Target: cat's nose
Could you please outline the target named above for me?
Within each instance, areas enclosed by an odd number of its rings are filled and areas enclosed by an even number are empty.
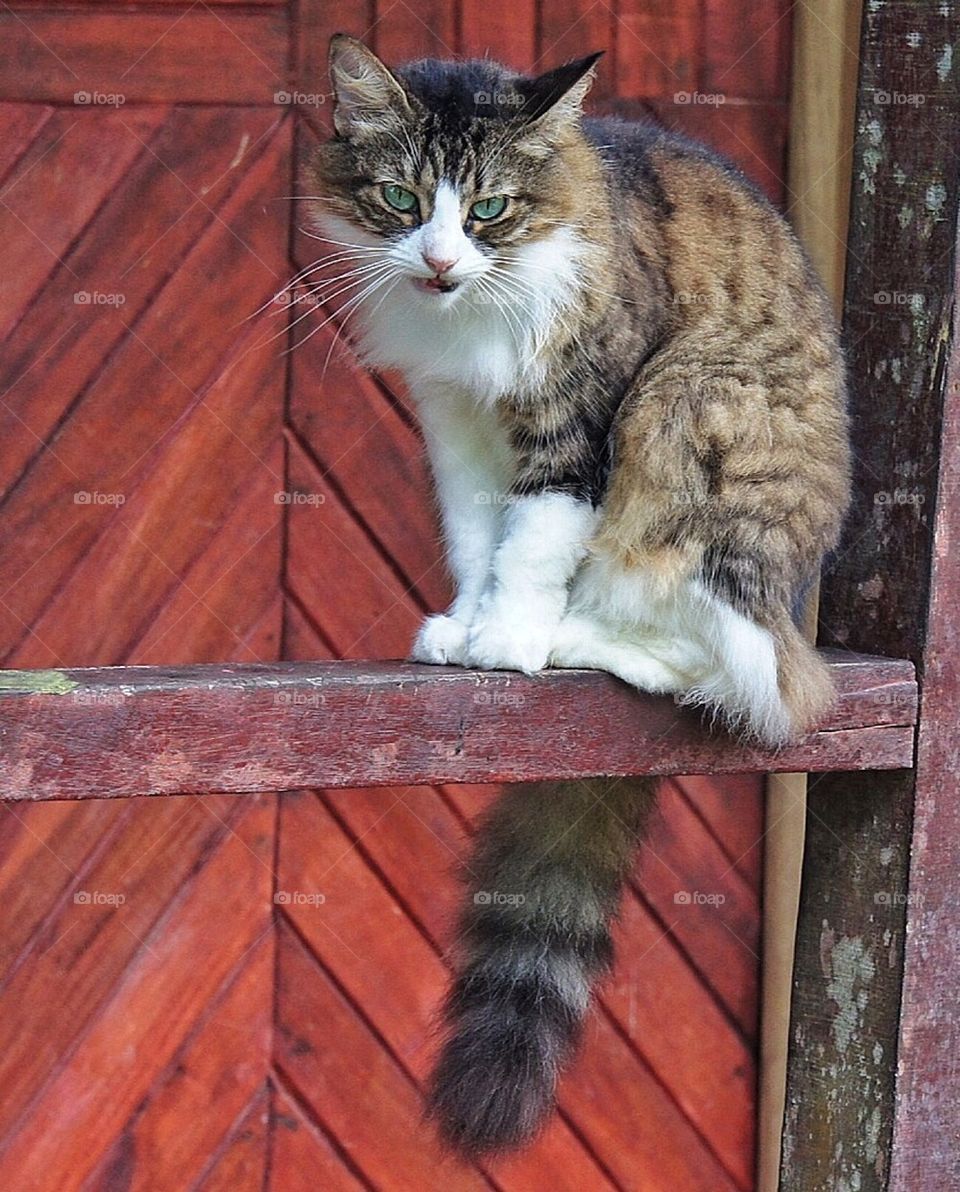
[[[425,264],[438,275],[440,275],[453,268],[457,263],[460,258],[442,258],[425,253],[422,254]]]

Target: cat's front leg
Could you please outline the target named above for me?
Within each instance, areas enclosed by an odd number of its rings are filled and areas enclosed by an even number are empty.
[[[546,667],[557,629],[566,609],[570,582],[584,555],[598,515],[590,503],[568,492],[549,491],[515,498],[504,521],[502,538],[493,559],[491,575],[467,636],[465,656],[468,664],[487,669],[509,669],[532,673]]]
[[[509,472],[509,446],[493,412],[482,408],[455,393],[437,389],[421,400],[420,415],[440,506],[446,557],[456,588],[455,598],[447,613],[428,616],[421,625],[410,651],[411,660],[436,664],[466,664],[466,647],[468,634],[489,577],[501,529],[505,493]]]

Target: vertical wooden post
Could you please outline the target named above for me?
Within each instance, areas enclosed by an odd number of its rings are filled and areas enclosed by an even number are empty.
[[[860,5],[849,0],[807,0],[793,11],[788,182],[788,215],[838,311],[842,308],[854,117],[857,84]],[[807,777],[803,774],[770,775],[767,780],[764,849],[762,997],[757,1176],[757,1192],[775,1192],[779,1182],[782,1127],[785,1106],[794,941],[798,913],[805,832]],[[819,591],[810,592],[803,627],[811,640],[815,638]]]
[[[838,774],[811,779],[796,956],[781,1181],[784,1192],[847,1188],[876,1192],[891,1185],[898,1190],[958,1186],[956,1139],[934,1161],[932,1151],[905,1153],[951,1133],[960,1090],[958,1022],[948,1022],[930,976],[947,988],[956,988],[957,943],[932,934],[960,904],[952,842],[926,838],[932,824],[957,832],[944,793],[950,786],[951,749],[937,738],[960,657],[945,612],[948,532],[957,519],[956,462],[947,456],[958,411],[953,312],[960,156],[958,1],[914,3],[867,4],[863,19],[844,314],[856,456],[854,504],[843,542],[823,577],[820,642],[914,659],[927,677],[916,770],[898,773]],[[911,927],[898,1100],[894,1099],[907,922]],[[931,971],[917,963],[931,949],[939,953]],[[952,911],[940,882],[954,883]],[[933,1068],[936,1047],[952,1058]],[[933,1041],[931,1031],[949,1031],[954,1036]],[[936,1080],[950,1087],[930,1094]],[[894,1135],[902,1149],[891,1159]]]

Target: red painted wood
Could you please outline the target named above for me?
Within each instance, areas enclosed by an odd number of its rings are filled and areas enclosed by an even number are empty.
[[[737,9],[735,20],[726,0],[704,0],[702,31],[704,42],[710,49],[703,66],[701,81],[704,90],[739,97],[786,100],[789,93],[790,63],[790,37],[793,6],[788,0],[758,0]]]
[[[656,100],[667,120],[723,148],[777,197],[785,134],[783,57],[789,21],[751,50],[761,20],[712,1],[701,23],[698,6],[556,0],[390,6],[385,0],[188,6],[163,0],[115,9],[23,3],[3,17],[0,97],[0,209],[8,267],[0,323],[13,330],[0,363],[0,494],[0,650],[18,665],[251,660],[402,655],[422,612],[448,599],[424,472],[406,398],[369,381],[338,351],[322,377],[330,338],[320,333],[287,359],[284,339],[239,357],[270,330],[265,318],[238,325],[320,247],[293,235],[291,126],[273,93],[301,89],[300,137],[330,120],[325,44],[337,28],[365,36],[390,60],[437,52],[494,53],[519,68],[541,68],[606,47],[594,96],[638,110]],[[9,807],[0,846],[0,1018],[11,1022],[9,1111],[24,1118],[3,1174],[5,1185],[29,1187],[40,1162],[59,1186],[147,1187],[270,1188],[386,1186],[589,1187],[638,1186],[745,1188],[752,1147],[748,1078],[731,1073],[745,1044],[722,1002],[747,1006],[754,983],[741,963],[725,975],[718,918],[649,946],[660,922],[643,868],[626,906],[620,956],[627,985],[612,984],[567,1109],[533,1150],[484,1174],[433,1163],[412,1078],[383,1048],[427,1046],[456,892],[452,870],[488,788],[328,791],[351,856],[351,888],[378,966],[345,1003],[343,1040],[317,1013],[314,990],[280,984],[276,1084],[270,1099],[262,1026],[275,1007],[267,967],[271,933],[239,955],[263,928],[266,819],[244,849],[217,820],[252,813],[231,799]],[[726,880],[740,891],[739,914],[756,894],[759,780],[749,777],[726,799],[702,782],[676,815],[697,847],[665,855],[696,873],[701,849],[715,872],[738,848],[751,854]],[[390,973],[397,930],[416,953],[434,957],[413,1001],[371,1000],[378,1024],[364,1020],[366,988]],[[114,881],[124,865],[136,896],[81,939],[71,894],[84,883]],[[744,101],[714,110],[671,102],[691,75]],[[201,896],[211,868],[258,892],[240,905]],[[294,830],[281,837],[281,869],[295,872],[316,841]],[[80,510],[71,499],[79,487],[125,494],[124,507]],[[313,1087],[307,1056],[290,1056],[286,1040],[312,1035],[327,1074]],[[124,293],[123,308],[80,308],[72,296],[79,289]],[[324,495],[322,507],[274,505],[276,487]],[[123,93],[123,107],[73,104],[76,90]],[[675,1030],[657,1029],[658,991],[674,988]],[[279,455],[280,393],[289,388],[285,470]],[[216,949],[197,946],[200,914],[218,926]],[[214,979],[206,951],[236,957],[230,973]],[[97,1089],[119,1090],[107,1113],[93,1117]],[[137,1069],[131,1076],[117,1040],[135,1038]],[[286,950],[318,973],[302,937]],[[80,1108],[54,1116],[65,1088]],[[279,520],[286,520],[287,546],[281,578]],[[155,1005],[137,984],[149,970]],[[325,964],[336,944],[313,942]],[[181,926],[195,944],[175,944]]]
[[[8,8],[0,13],[0,38],[7,50],[0,62],[0,99],[50,100],[88,108],[118,106],[110,97],[121,97],[120,114],[129,103],[152,102],[242,103],[253,106],[273,106],[275,93],[287,89],[287,11],[215,12],[198,6],[180,13],[178,19],[168,12],[130,11],[121,18],[112,12],[40,10],[19,15]]]
[[[32,305],[6,342],[0,365],[0,386],[5,396],[0,408],[0,431],[5,445],[3,485],[21,478],[28,462],[42,452],[43,442],[71,406],[95,379],[109,353],[115,350],[148,307],[162,282],[177,270],[202,230],[214,223],[224,200],[245,176],[244,164],[263,150],[277,124],[278,115],[244,110],[163,110],[158,129],[149,140],[130,119],[132,111],[119,116],[147,142],[145,146],[111,119],[110,132],[134,160],[118,186],[104,185],[98,174],[89,180],[81,170],[77,184],[97,192],[90,205],[97,207],[80,238],[64,251],[62,264],[47,261],[41,290],[30,289]],[[35,186],[55,185],[56,147],[44,159],[28,155],[22,168],[28,201]],[[123,295],[123,307],[75,305],[74,296],[79,292]],[[25,241],[24,255],[37,245],[26,228],[14,221],[12,227]],[[34,226],[35,216],[27,204],[21,214]],[[68,134],[70,140],[86,126],[79,124]],[[11,301],[9,317],[20,317]],[[15,206],[16,188],[7,200]]]
[[[315,1192],[319,1188],[333,1192],[357,1192],[366,1187],[336,1151],[329,1138],[282,1088],[275,1092],[271,1122],[270,1167],[273,1186],[286,1192]]]
[[[141,154],[163,119],[159,111],[99,112],[80,108],[53,114],[20,157],[3,184],[3,203],[0,207],[0,229],[5,245],[5,268],[10,270],[3,292],[0,334],[9,334],[32,296],[59,264],[60,259]],[[72,287],[60,310],[61,331],[64,320],[103,312],[103,306],[87,310],[75,305],[75,295],[89,285],[89,290],[99,289],[100,278],[72,274]],[[45,178],[52,180],[64,176],[72,179],[70,203],[61,210],[59,204],[38,204],[35,187]]]
[[[909,889],[891,1182],[892,1192],[906,1192],[928,1177],[946,1186],[960,1177],[960,1153],[957,1148],[954,1111],[960,1083],[957,1061],[958,1024],[956,1014],[955,977],[960,967],[960,945],[956,931],[958,896],[958,847],[960,820],[955,791],[960,759],[956,729],[958,690],[957,661],[960,656],[956,612],[960,575],[956,555],[948,546],[956,537],[960,515],[960,470],[957,453],[960,442],[960,317],[955,306],[938,486],[932,595],[925,650],[923,715],[918,737],[918,770]],[[954,299],[960,286],[954,282]]]
[[[618,7],[615,31],[616,43],[615,60],[617,97],[632,99],[656,97],[691,96],[695,94],[702,69],[703,19],[699,5],[678,4],[670,0],[622,0]]]
[[[499,781],[625,773],[723,772],[901,768],[910,765],[917,696],[910,663],[838,655],[832,662],[839,698],[816,733],[778,751],[756,749],[707,730],[695,712],[635,690],[598,672],[556,671],[534,676],[388,663],[335,664],[323,663],[7,673],[0,696],[7,748],[0,762],[0,794],[8,799],[116,797],[195,790],[270,790],[309,785],[387,785],[399,782]],[[594,717],[584,721],[583,706],[590,705]],[[278,741],[278,718],[285,725]]]
[[[595,101],[615,93],[615,65],[612,53],[616,37],[616,17],[612,6],[606,3],[587,3],[582,0],[552,0],[539,6],[539,39],[536,69],[545,70],[563,62],[603,49],[607,54],[600,62],[591,94]]]
[[[28,1115],[8,1132],[0,1162],[0,1179],[8,1186],[29,1186],[28,1172],[42,1173],[47,1186],[75,1187],[89,1174],[176,1050],[177,1041],[268,925],[271,808],[268,801],[244,807],[231,829],[213,819],[215,848],[191,882],[190,870],[198,858],[183,847],[184,829],[170,831],[157,845],[150,859],[141,852],[133,866],[155,886],[158,880],[157,866],[166,854],[164,881],[174,898],[167,909],[123,880],[120,855],[111,855],[114,873],[88,893],[129,893],[122,908],[71,905],[76,927],[59,944],[75,957],[66,979],[62,971],[56,975],[60,999],[86,975],[108,991],[108,1012],[90,1020],[78,1038],[79,1021],[72,1017],[62,1030],[73,1042],[67,1066],[49,1065],[58,1050],[55,1038],[45,1038],[42,1052],[29,1032],[14,1036],[15,1024],[9,1014],[2,1028],[12,1039],[4,1048],[4,1066],[11,1074],[3,1082],[10,1098],[4,1117],[26,1106],[22,1090],[28,1078],[43,1078]],[[106,966],[120,958],[119,936],[128,939],[126,950],[136,958],[119,980]],[[35,983],[22,1012],[28,1018],[34,1011],[31,999],[49,997]],[[63,1138],[84,1140],[83,1150],[63,1146]],[[217,925],[234,917],[235,930],[220,933]],[[248,912],[254,901],[262,908],[259,924]],[[248,864],[250,849],[263,864]],[[170,855],[178,836],[182,839],[177,855]],[[12,989],[6,997],[13,1008]]]
[[[91,1182],[91,1187],[124,1187],[131,1192],[146,1192],[153,1188],[189,1188],[202,1179],[220,1150],[232,1151],[235,1140],[229,1127],[224,1134],[224,1123],[242,1122],[244,1131],[250,1128],[245,1119],[252,1110],[265,1117],[263,1071],[270,1049],[272,1024],[269,1004],[263,996],[263,988],[272,982],[274,956],[272,934],[268,932],[240,961],[240,966],[211,1001],[203,1016],[125,1125],[111,1149],[104,1155]],[[216,1100],[216,1114],[208,1112],[211,1099]],[[247,1182],[234,1187],[254,1186]]]
[[[537,0],[519,0],[510,6],[510,21],[505,21],[501,6],[489,3],[489,0],[460,0],[459,10],[461,42],[460,51],[464,56],[479,58],[489,57],[503,62],[520,71],[529,71],[537,58]]]
[[[460,1190],[488,1189],[489,1185],[477,1171],[440,1154],[433,1133],[423,1120],[419,1094],[411,1080],[325,970],[282,922],[277,934],[278,960],[278,992],[276,1048],[278,1066],[323,1127],[336,1136],[354,1164],[376,1185],[404,1192],[420,1192],[441,1180],[445,1188]],[[336,944],[346,954],[350,944]]]

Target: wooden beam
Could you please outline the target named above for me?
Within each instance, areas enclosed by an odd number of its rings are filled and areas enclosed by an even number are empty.
[[[952,329],[960,173],[960,89],[958,85],[960,6],[956,0],[921,3],[891,2],[864,6],[844,311],[855,451],[854,502],[846,533],[821,585],[821,643],[911,658],[922,668],[921,748],[916,772],[827,775],[811,780],[794,978],[787,1099],[780,1181],[784,1192],[856,1187],[862,1192],[960,1186],[960,1154],[956,1142],[956,1107],[960,1092],[960,1023],[943,1000],[957,985],[957,894],[926,919],[909,902],[916,883],[932,896],[942,878],[956,892],[956,818],[949,808],[956,776],[950,742],[955,735],[958,642],[947,626],[957,603],[947,584],[958,510],[949,452],[960,411],[956,389],[956,340]],[[938,935],[914,936],[899,1081],[902,1094],[895,1104],[903,963],[908,930]],[[894,1121],[898,1138],[909,1142],[912,1158],[894,1150]],[[924,1012],[940,1015],[920,1027]]]
[[[704,727],[700,715],[667,699],[639,694],[611,677],[597,672],[553,671],[537,677],[395,663],[289,663],[168,668],[128,667],[79,670],[0,672],[0,798],[8,800],[72,799],[194,792],[258,792],[293,788],[519,780],[611,774],[648,774],[889,768],[911,766],[917,694],[912,665],[904,662],[839,653],[830,656],[839,698],[818,732],[779,752],[751,748]]]

